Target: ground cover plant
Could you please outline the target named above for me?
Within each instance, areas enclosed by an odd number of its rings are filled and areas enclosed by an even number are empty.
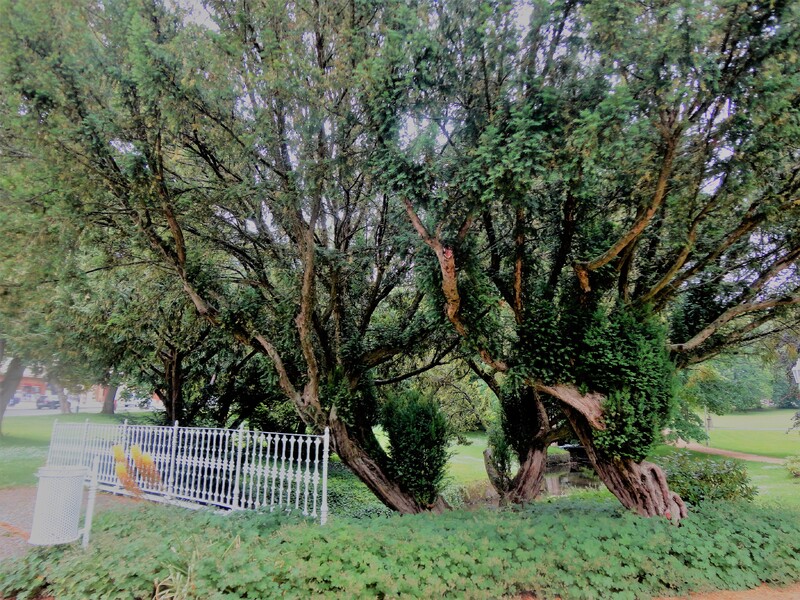
[[[537,503],[522,510],[452,512],[441,516],[421,515],[359,521],[335,517],[325,528],[273,514],[238,513],[225,516],[150,505],[104,513],[95,523],[92,545],[86,553],[75,547],[34,551],[22,560],[2,565],[0,593],[21,600],[35,596],[43,587],[60,600],[111,596],[121,599],[152,598],[157,585],[164,592],[183,592],[183,598],[419,597],[498,598],[528,590],[541,598],[588,599],[630,599],[711,589],[743,589],[767,582],[778,584],[794,581],[800,571],[800,523],[797,512],[765,509],[749,504],[708,504],[695,510],[678,528],[664,519],[641,519],[610,501],[561,500]]]

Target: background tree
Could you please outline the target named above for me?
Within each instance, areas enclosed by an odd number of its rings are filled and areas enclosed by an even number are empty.
[[[705,409],[711,413],[719,415],[731,412],[762,408],[764,401],[770,401],[773,394],[773,374],[769,364],[759,357],[751,355],[735,355],[718,357],[685,370],[681,374],[681,393],[693,407]]]
[[[399,354],[428,356],[428,344],[452,345],[429,296],[412,288],[415,247],[403,210],[375,188],[369,157],[375,147],[375,136],[366,129],[361,93],[387,38],[383,32],[402,26],[408,9],[401,3],[376,6],[346,3],[302,3],[289,10],[282,4],[208,3],[219,31],[207,31],[188,25],[157,2],[65,3],[47,15],[30,13],[12,2],[3,3],[2,75],[8,127],[36,165],[48,164],[72,205],[64,207],[79,224],[94,229],[96,242],[121,240],[172,273],[204,321],[270,359],[281,390],[311,429],[331,428],[335,451],[387,505],[407,513],[430,509],[392,476],[391,461],[372,433],[380,415],[371,370],[387,370]],[[387,375],[396,381],[407,375],[396,371]]]

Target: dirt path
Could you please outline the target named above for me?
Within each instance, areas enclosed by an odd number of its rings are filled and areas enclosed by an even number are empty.
[[[744,453],[708,447],[694,442],[687,442],[680,440],[675,445],[676,447],[707,454],[717,455],[749,461],[776,464],[783,464],[785,459],[764,456]],[[800,595],[796,597],[800,600]]]
[[[722,591],[703,594],[695,594],[684,598],[684,600],[800,600],[800,582],[791,586],[784,588],[778,588],[770,587],[765,585],[755,589],[742,591]],[[680,600],[673,597],[669,598],[658,598],[653,600]]]

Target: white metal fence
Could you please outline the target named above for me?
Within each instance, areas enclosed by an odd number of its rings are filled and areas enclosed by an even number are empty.
[[[98,457],[98,487],[116,493],[138,495],[155,501],[209,505],[232,509],[270,509],[298,510],[325,523],[327,519],[327,479],[329,448],[329,430],[320,436],[264,432],[245,429],[195,428],[171,426],[89,424],[55,423],[47,461],[47,466],[82,466],[90,468]]]

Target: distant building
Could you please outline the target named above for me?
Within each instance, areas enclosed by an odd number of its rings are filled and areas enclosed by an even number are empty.
[[[26,370],[17,388],[15,395],[22,399],[34,399],[41,395],[47,394],[48,385],[45,379],[37,376],[29,370]],[[0,382],[4,381],[4,375],[0,373]]]

